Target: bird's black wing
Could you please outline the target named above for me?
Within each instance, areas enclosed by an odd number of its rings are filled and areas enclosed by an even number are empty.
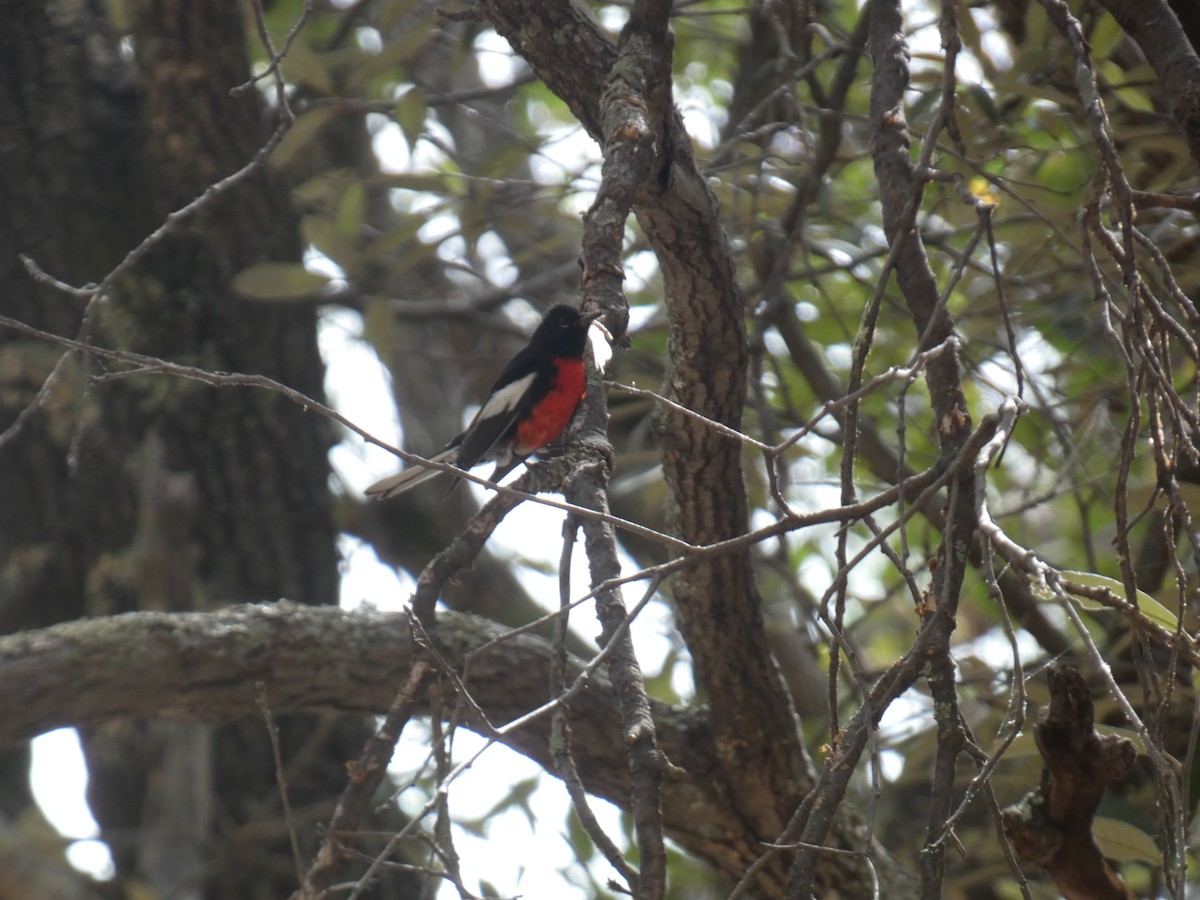
[[[492,458],[497,445],[510,435],[523,415],[528,412],[537,396],[545,391],[545,383],[553,374],[543,368],[541,355],[528,345],[510,361],[495,382],[485,402],[461,437],[457,464],[460,468],[469,469],[481,462]]]

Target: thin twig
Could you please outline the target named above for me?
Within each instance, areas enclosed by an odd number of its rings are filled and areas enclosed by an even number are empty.
[[[283,121],[289,126],[294,123],[296,117],[287,96],[286,85],[281,73],[281,64],[289,52],[294,41],[313,12],[313,0],[305,0],[301,14],[288,33],[282,50],[276,53],[265,20],[261,0],[254,0],[252,6],[260,40],[266,50],[270,61],[266,69],[246,82],[231,89],[229,94],[235,97],[250,89],[261,80],[269,76],[273,76],[275,83],[277,101]]]
[[[339,841],[356,829],[368,807],[372,796],[386,774],[386,770],[402,731],[419,703],[426,680],[433,675],[432,667],[424,660],[417,660],[375,735],[369,740],[339,800],[315,859],[305,875],[293,900],[317,900],[331,883],[342,855]],[[372,869],[368,869],[360,881],[369,877]]]
[[[637,895],[639,874],[628,862],[614,842],[602,828],[592,809],[571,753],[569,721],[570,707],[565,701],[554,712],[551,724],[550,752],[557,772],[567,789],[576,815],[590,839],[624,880],[631,895]],[[560,615],[556,621],[550,668],[550,696],[561,695],[566,688],[566,639],[571,605],[570,574],[575,536],[580,523],[572,516],[567,516],[563,528],[563,547],[559,564]]]
[[[294,820],[290,804],[288,785],[279,740],[279,732],[268,703],[266,684],[262,681],[258,681],[255,686],[258,705],[269,737],[272,750],[277,783],[280,793],[282,807],[290,841],[298,884],[303,882],[304,875],[304,867]]]

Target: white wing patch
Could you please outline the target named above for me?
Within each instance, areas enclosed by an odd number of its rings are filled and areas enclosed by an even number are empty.
[[[533,372],[495,392],[480,410],[476,417],[475,421],[481,421],[489,418],[500,417],[515,410],[530,387],[535,377]]]
[[[589,325],[588,334],[588,339],[592,352],[593,368],[603,375],[613,354],[612,345],[613,338],[611,334],[599,320],[595,320]]]

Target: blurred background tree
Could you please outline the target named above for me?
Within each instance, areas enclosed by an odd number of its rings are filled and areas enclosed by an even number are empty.
[[[1192,0],[674,3],[673,93],[692,146],[660,121],[657,180],[641,186],[623,243],[631,345],[618,351],[613,382],[652,389],[773,449],[768,454],[618,386],[609,395],[613,514],[700,546],[766,528],[741,551],[701,561],[661,581],[653,600],[669,649],[641,662],[660,715],[659,743],[682,770],[663,786],[672,897],[781,896],[889,896],[1055,896],[1037,866],[1006,855],[997,812],[1037,787],[1042,767],[1028,726],[1048,699],[1043,666],[1069,659],[1094,685],[1098,718],[1138,741],[1140,765],[1106,797],[1096,835],[1140,896],[1185,896],[1193,857],[1195,590],[1200,549],[1189,507],[1200,474],[1198,389],[1200,22]],[[600,184],[600,95],[631,5],[411,2],[27,4],[0,1],[0,147],[2,315],[45,331],[213,371],[263,374],[321,401],[325,375],[317,333],[348,329],[388,369],[406,449],[429,454],[455,433],[543,308],[579,299],[580,218]],[[0,327],[0,633],[137,610],[173,613],[282,598],[313,606],[339,602],[339,550],[352,537],[414,578],[478,507],[477,494],[426,489],[371,506],[327,458],[347,433],[278,394],[147,375]],[[267,735],[259,719],[219,725],[121,719],[82,728],[93,810],[116,867],[107,884],[71,874],[55,848],[1,896],[283,896],[297,881]],[[369,724],[325,715],[279,718],[294,822],[308,860]],[[445,608],[514,628],[546,612],[527,575],[557,558],[543,535],[515,554],[485,551],[441,593]],[[38,842],[25,747],[0,757],[0,832],[22,854]],[[623,759],[575,740],[585,787],[626,806]],[[539,822],[545,834],[567,833],[583,864],[570,870],[581,896],[605,895],[609,870],[574,824]],[[628,570],[664,563],[678,552],[644,534],[617,532]],[[419,880],[387,867],[377,896],[418,896]],[[798,840],[854,851],[843,856],[767,849]],[[403,808],[420,810],[438,778],[422,772]],[[447,849],[454,832],[417,822],[420,839]],[[102,294],[62,291],[22,259],[71,286],[105,282]],[[566,637],[575,656],[595,654],[590,627]],[[363,830],[397,829],[402,815],[388,805]],[[121,260],[166,222],[165,232],[128,267]],[[531,808],[520,785],[495,806]],[[836,510],[883,494],[869,514]],[[705,184],[719,202],[720,222],[706,215]],[[1150,617],[1096,608],[1127,601]],[[217,185],[189,216],[167,217]],[[1067,611],[1067,595],[1087,601],[1081,620]]]

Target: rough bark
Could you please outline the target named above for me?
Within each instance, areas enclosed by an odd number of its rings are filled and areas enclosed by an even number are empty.
[[[92,361],[70,360],[45,402],[30,406],[59,356],[52,348],[2,334],[4,391],[0,395],[0,428],[22,423],[0,450],[0,564],[3,576],[0,630],[9,631],[125,609],[186,609],[222,597],[333,602],[338,587],[326,454],[332,435],[325,422],[265,392],[217,392],[163,379],[84,380],[101,372]],[[229,96],[250,75],[239,5],[148,2],[129,7],[132,60],[122,56],[101,4],[2,4],[7,30],[0,39],[0,124],[4,128],[0,270],[6,283],[5,310],[32,324],[64,334],[79,334],[83,302],[32,280],[16,256],[22,252],[54,276],[76,285],[98,281],[171,212],[250,161],[271,130],[254,90]],[[217,369],[263,373],[320,398],[323,376],[311,306],[251,304],[230,291],[230,277],[254,261],[299,259],[300,244],[287,190],[261,171],[179,223],[90,312],[89,339]],[[128,722],[85,731],[93,810],[114,850],[119,875],[153,878],[160,889],[203,872],[188,888],[223,896],[240,896],[257,884],[278,895],[292,876],[265,861],[288,845],[275,823],[231,844],[218,841],[218,828],[240,828],[273,811],[279,795],[262,724],[198,732],[159,723]],[[308,749],[331,764],[310,767],[291,782],[299,804],[331,799],[365,731],[357,721],[324,729]],[[168,826],[202,831],[190,862],[149,835]],[[285,759],[313,740],[312,721],[281,721]],[[192,797],[157,790],[171,774],[187,773]],[[18,752],[11,771],[14,782],[25,759]]]
[[[106,228],[101,213],[114,204],[114,185],[129,181],[129,154],[89,155],[97,144],[127,145],[131,138],[122,126],[133,95],[117,57],[103,52],[111,47],[105,19],[88,8],[56,31],[43,4],[6,3],[1,6],[6,26],[0,39],[0,185],[0,279],[6,287],[2,304],[6,312],[55,330],[70,331],[77,325],[77,305],[29,281],[16,252],[34,253],[62,277],[80,282],[96,279],[119,260],[122,246],[137,239],[128,220]],[[119,511],[106,504],[95,505],[89,521],[63,515],[73,502],[61,451],[69,437],[69,424],[49,414],[26,421],[26,440],[7,442],[0,451],[0,633],[72,618],[81,613],[86,561],[76,548],[103,540]],[[47,348],[0,333],[0,431],[9,426],[55,364],[58,355]],[[28,785],[28,751],[23,747],[10,749],[0,757],[0,811],[14,819],[33,802]],[[93,177],[81,180],[63,176],[86,158]],[[99,36],[90,66],[85,57],[85,35]]]
[[[1131,900],[1136,896],[1109,864],[1093,837],[1093,821],[1106,788],[1126,778],[1136,759],[1138,749],[1131,739],[1114,735],[1101,735],[1094,730],[1094,708],[1087,682],[1071,667],[1058,666],[1049,670],[1050,703],[1033,731],[1045,765],[1041,787],[1027,794],[1020,803],[1004,810],[1004,828],[1020,857],[1044,867],[1067,900]]]

